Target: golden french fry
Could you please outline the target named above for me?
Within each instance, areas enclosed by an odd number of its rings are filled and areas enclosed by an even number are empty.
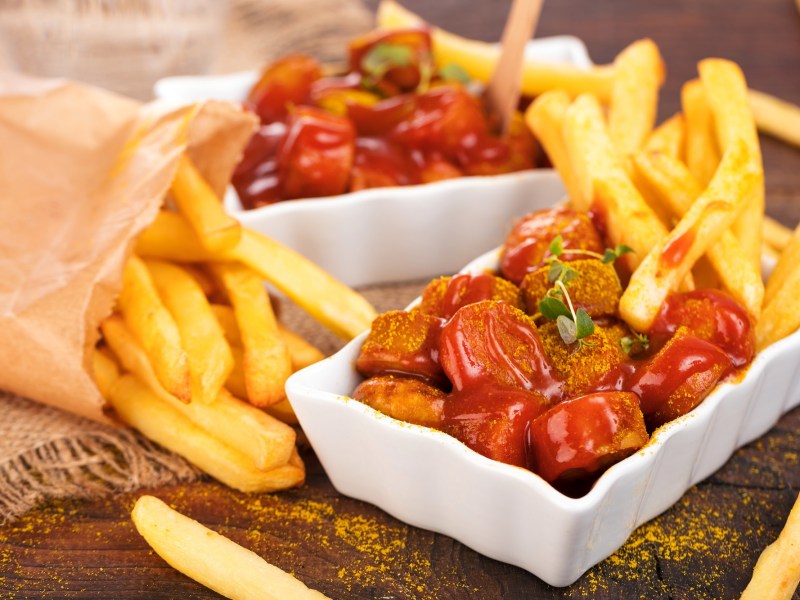
[[[111,389],[108,401],[122,420],[155,442],[180,455],[199,468],[230,487],[247,492],[270,492],[302,484],[304,480],[304,468],[289,464],[267,471],[259,470],[250,458],[199,427],[174,407],[157,396],[143,383],[133,375],[129,374],[121,377]]]
[[[293,371],[297,371],[323,359],[325,355],[317,348],[278,321],[278,332],[290,355]],[[241,337],[232,307],[225,305],[215,304],[211,306],[217,319],[225,332],[226,339],[233,346],[242,347]]]
[[[665,121],[651,132],[643,144],[643,150],[647,152],[660,152],[678,160],[682,160],[685,137],[685,120],[682,114],[677,113]]]
[[[244,352],[241,346],[231,346],[232,353],[234,358],[234,366],[226,382],[226,388],[236,397],[248,400],[243,363],[244,363]]]
[[[786,248],[791,241],[793,236],[792,230],[771,217],[765,215],[763,225],[763,236],[764,242],[770,246],[773,250],[781,251]]]
[[[666,236],[668,230],[636,189],[619,162],[618,156],[606,131],[602,110],[596,98],[589,95],[582,95],[571,104],[564,118],[564,138],[572,165],[579,180],[583,203],[578,206],[587,206],[598,210],[601,218],[605,220],[608,236],[612,244],[625,244],[634,249],[635,253],[626,255],[622,259],[633,270],[659,240]]]
[[[317,362],[326,357],[322,352],[299,335],[282,324],[278,322],[279,335],[289,351],[293,371],[297,371]]]
[[[277,403],[285,398],[284,385],[291,372],[291,359],[287,349],[280,338],[276,321],[267,292],[261,279],[254,271],[244,266],[235,264],[217,264],[210,267],[227,294],[233,308],[244,351],[243,364],[248,401],[259,407],[264,407]]]
[[[606,101],[610,94],[613,76],[613,66],[596,66],[589,69],[584,69],[571,65],[524,60],[522,71],[521,91],[523,95],[533,97],[550,90],[561,89],[573,96],[583,93],[591,93]],[[436,27],[430,27],[434,58],[439,67],[451,64],[458,64],[475,80],[486,83],[490,80],[499,59],[500,46],[463,38]],[[392,1],[382,0],[378,7],[376,19],[378,26],[389,29],[426,26],[425,21],[415,14]]]
[[[118,314],[114,314],[104,319],[100,326],[103,337],[109,348],[113,353],[123,370],[134,374],[141,380],[158,396],[168,401],[183,404],[188,402],[171,394],[163,385],[157,376],[146,352],[140,343],[129,329],[122,317]]]
[[[757,127],[761,131],[800,148],[800,107],[762,92],[751,89],[747,93]]]
[[[528,126],[542,145],[553,166],[558,172],[574,205],[578,206],[582,198],[578,182],[575,176],[564,141],[562,131],[563,118],[570,103],[570,96],[562,90],[553,90],[538,96],[528,108],[525,113],[525,120]]]
[[[226,339],[230,345],[241,348],[242,344],[241,335],[238,328],[233,308],[227,305],[219,304],[212,304],[211,307],[215,317],[222,328]]]
[[[267,413],[286,424],[291,425],[299,425],[299,421],[295,414],[293,409],[290,403],[287,399],[265,409]]]
[[[216,292],[216,288],[210,276],[201,268],[203,266],[184,263],[179,266],[185,271],[194,278],[197,284],[202,290],[207,297],[212,295]]]
[[[701,81],[713,115],[718,144],[724,153],[737,137],[741,139],[748,145],[754,166],[760,171],[760,183],[754,186],[743,210],[734,227],[734,231],[745,253],[756,267],[760,266],[762,225],[765,203],[765,196],[761,153],[757,131],[748,99],[747,84],[739,66],[731,61],[720,59],[704,59],[697,64]]]
[[[780,286],[776,285],[773,292],[765,303],[760,317],[756,325],[756,336],[757,346],[760,350],[780,340],[796,331],[800,325],[800,311],[798,311],[797,299],[800,295],[800,271],[797,267],[797,258],[800,254],[800,250],[796,248],[789,252],[793,245],[790,245],[779,260],[779,265],[784,255],[792,257],[795,261],[783,280]]]
[[[774,268],[767,281],[764,299],[764,306],[772,304],[777,293],[781,288],[785,287],[787,281],[792,277],[792,273],[797,270],[800,263],[800,227],[797,228],[786,248],[780,254],[779,259]],[[794,300],[791,304],[795,304]]]
[[[753,164],[748,145],[743,140],[735,140],[729,146],[712,181],[670,233],[653,248],[633,274],[619,304],[619,315],[636,331],[648,331],[668,294],[677,289],[679,284],[690,271],[694,264],[734,221],[746,203],[748,195],[759,180],[759,175]]]
[[[706,287],[715,280],[719,281],[726,290],[755,316],[759,315],[764,295],[764,286],[760,272],[747,258],[733,233],[728,229],[722,233],[717,241],[708,248],[707,256],[715,274],[713,278],[707,273],[701,276],[706,285],[700,285],[697,281],[699,287]],[[641,178],[647,181],[653,193],[678,217],[682,217],[702,193],[702,186],[681,161],[659,153],[640,152],[634,159],[634,165]]]
[[[686,122],[685,153],[685,161],[692,175],[703,185],[707,185],[716,170],[720,160],[720,153],[714,130],[713,117],[702,84],[697,78],[684,84],[682,88],[682,107]]]
[[[320,600],[327,598],[322,594],[310,589],[290,574],[268,563],[251,551],[172,509],[159,499],[145,495],[138,499],[133,509],[131,517],[139,533],[160,557],[178,571],[226,597],[236,600],[282,600],[288,598],[300,600]]]
[[[104,348],[95,348],[93,354],[93,377],[98,389],[103,397],[107,396],[110,389],[120,375],[119,367],[111,354]]]
[[[163,210],[158,213],[154,220],[140,235],[136,242],[136,253],[143,258],[169,260],[177,262],[198,262],[225,261],[223,257],[205,249],[194,231],[183,216],[175,212]]]
[[[158,258],[183,262],[233,262],[237,261],[249,266],[311,316],[345,340],[351,339],[368,328],[376,315],[374,308],[359,294],[342,283],[298,253],[272,239],[248,229],[243,230],[242,239],[236,248],[216,255],[205,250],[188,224],[181,215],[162,211],[140,237],[136,244],[137,252],[143,257]]]
[[[664,80],[664,65],[658,47],[651,39],[642,39],[631,44],[618,55],[614,62],[615,71],[609,107],[608,122],[608,134],[617,150],[623,158],[639,150],[656,122],[659,90]]]
[[[259,233],[245,229],[239,245],[225,256],[238,260],[255,271],[311,316],[342,338],[348,340],[368,329],[376,315],[374,308],[359,294],[337,280],[303,256],[283,245]]]
[[[176,206],[192,226],[204,247],[211,251],[219,251],[232,248],[238,243],[241,236],[241,226],[235,218],[225,212],[224,207],[188,157],[184,154],[180,158],[177,171],[171,185],[172,196]]]
[[[258,469],[270,469],[281,465],[287,461],[295,442],[295,432],[256,408],[238,399],[223,389],[213,403],[207,404],[197,402],[185,403],[168,393],[157,379],[143,350],[118,316],[113,316],[105,319],[101,326],[104,337],[124,369],[137,377],[156,396],[174,408],[210,435],[247,456]]]
[[[191,400],[191,379],[187,355],[183,348],[180,333],[174,319],[163,303],[147,268],[143,261],[134,255],[130,257],[124,268],[122,288],[118,300],[118,308],[129,329],[142,345],[160,382],[170,393],[187,402]]]
[[[146,264],[154,283],[163,302],[173,317],[180,333],[183,347],[187,353],[192,381],[192,399],[207,403],[215,401],[233,366],[233,358],[222,329],[203,291],[195,279],[179,266],[164,261],[148,260]]]
[[[776,540],[765,548],[755,565],[751,579],[741,596],[741,600],[791,600],[794,596],[800,582],[800,495],[789,513],[783,529]]]

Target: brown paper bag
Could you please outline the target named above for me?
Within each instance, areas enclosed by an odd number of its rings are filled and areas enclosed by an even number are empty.
[[[144,105],[101,90],[57,80],[36,80],[0,73],[0,388],[103,422],[103,401],[91,378],[91,351],[97,339],[99,322],[110,313],[121,284],[121,269],[136,236],[156,215],[176,169],[178,157],[188,146],[190,155],[217,193],[221,195],[255,126],[255,119],[232,104],[210,102],[195,106],[172,107],[157,103]]]

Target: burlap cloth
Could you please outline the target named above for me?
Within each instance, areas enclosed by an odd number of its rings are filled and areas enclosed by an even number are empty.
[[[11,521],[47,499],[69,497],[96,497],[105,494],[198,479],[202,474],[183,459],[163,449],[130,430],[109,427],[0,391],[0,523]],[[225,45],[217,70],[224,72],[252,68],[289,51],[306,51],[326,61],[342,59],[346,40],[371,28],[373,17],[357,0],[233,0]],[[328,354],[342,346],[341,342],[288,302],[283,302],[280,319]],[[422,290],[423,281],[363,289],[363,293],[380,311],[403,307]]]

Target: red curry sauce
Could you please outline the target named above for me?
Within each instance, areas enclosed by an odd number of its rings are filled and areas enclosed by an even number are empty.
[[[613,266],[579,253],[561,255],[578,274],[568,284],[572,301],[592,316],[596,329],[581,343],[565,343],[556,325],[537,311],[538,302],[547,292],[542,284],[551,240],[561,234],[564,248],[599,250],[601,238],[588,218],[566,208],[535,212],[520,221],[506,240],[501,260],[501,274],[512,273],[515,283],[496,274],[462,274],[432,281],[425,290],[419,305],[409,311],[397,311],[378,316],[362,348],[355,367],[368,379],[354,391],[354,397],[395,417],[444,430],[484,456],[533,471],[565,493],[583,494],[602,471],[645,445],[654,429],[691,411],[723,380],[750,363],[755,352],[753,322],[746,310],[724,292],[708,289],[670,295],[649,332],[632,332],[614,310],[623,290]],[[389,391],[406,381],[414,381],[414,409],[387,410]],[[395,393],[391,402],[402,404]],[[420,418],[408,415],[418,410]]]

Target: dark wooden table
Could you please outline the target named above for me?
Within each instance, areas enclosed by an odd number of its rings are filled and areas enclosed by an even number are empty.
[[[299,577],[302,581],[334,598],[734,598],[741,594],[761,550],[776,537],[800,488],[800,410],[794,410],[760,440],[738,451],[722,470],[689,491],[673,508],[636,531],[623,547],[568,588],[554,589],[525,571],[482,556],[447,537],[404,525],[372,506],[337,494],[310,451],[304,452],[309,469],[308,483],[301,489],[270,495],[248,495],[234,492],[210,480],[149,491]],[[696,61],[707,56],[727,57],[741,64],[752,86],[800,104],[800,19],[792,0],[766,0],[734,3],[727,0],[683,0],[668,2],[553,0],[544,7],[538,35],[573,34],[584,39],[595,62],[608,62],[634,38],[650,36],[659,44],[669,69],[662,102],[662,118],[678,109],[680,84],[695,75]],[[90,502],[58,502],[33,511],[14,524],[0,527],[0,597],[136,598],[217,597],[212,593],[173,570],[151,552],[130,523],[129,513],[138,492]],[[509,1],[414,0],[408,6],[442,27],[469,36],[490,40],[498,39]],[[768,212],[792,227],[800,220],[800,151],[764,138]]]

